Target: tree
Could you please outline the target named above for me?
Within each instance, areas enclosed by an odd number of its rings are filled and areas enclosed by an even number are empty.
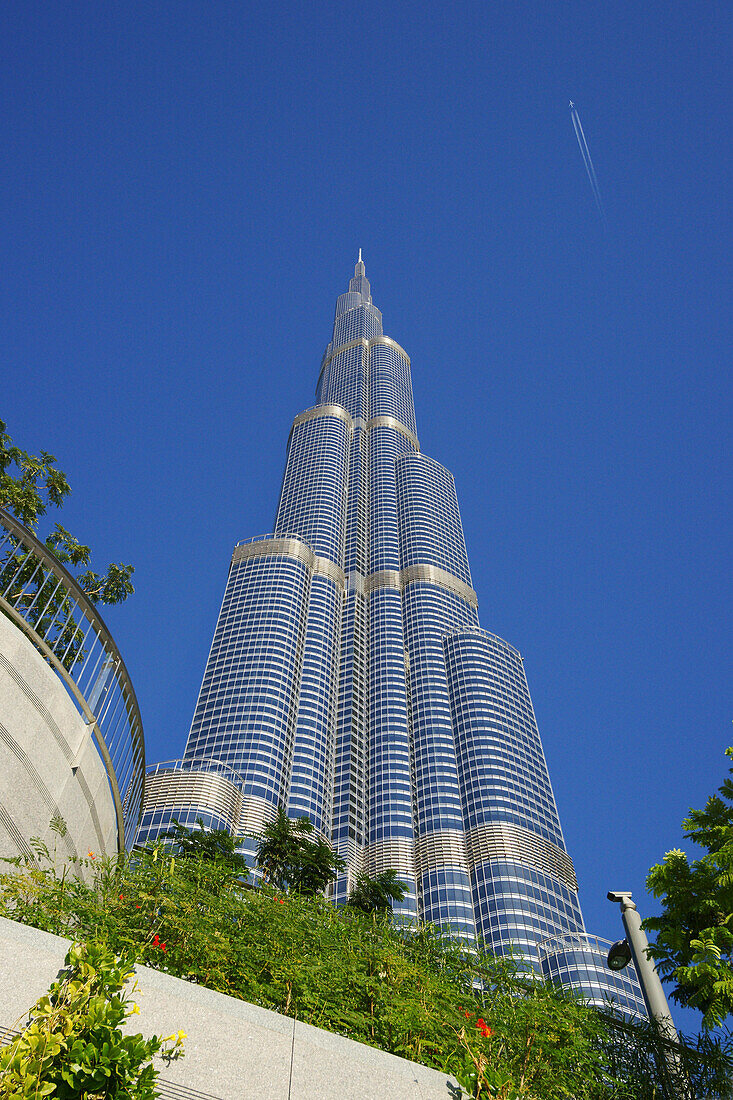
[[[268,882],[277,889],[288,889],[304,895],[311,896],[322,893],[335,875],[345,869],[344,862],[323,838],[316,838],[313,824],[306,816],[294,821],[289,819],[283,807],[279,805],[276,819],[264,827],[258,846],[256,859]]]
[[[407,893],[407,886],[398,879],[396,871],[390,869],[372,876],[365,873],[359,874],[356,880],[355,886],[347,901],[347,906],[366,912],[392,912],[393,906],[393,901],[401,902]]]
[[[246,877],[249,873],[244,857],[236,850],[238,842],[226,829],[207,830],[202,819],[198,817],[196,829],[189,829],[174,819],[174,827],[161,835],[161,840],[170,842],[171,849],[178,859],[195,859],[224,864],[231,868],[239,877]]]
[[[49,506],[60,508],[71,491],[65,474],[56,467],[56,458],[44,450],[37,457],[14,445],[4,422],[0,419],[0,504],[36,534],[40,518],[45,515]],[[89,568],[75,578],[92,603],[116,604],[123,601],[135,590],[130,579],[135,567],[131,565],[111,563],[103,575]],[[91,548],[83,544],[60,524],[56,523],[53,530],[45,539],[45,545],[61,563],[72,569],[90,565]],[[35,571],[36,559],[28,555],[28,578],[22,569],[15,582],[26,584]],[[27,591],[30,601],[39,594],[37,589]],[[47,611],[48,615],[59,610],[59,604]],[[14,572],[18,564],[17,557],[13,564]],[[36,599],[36,604],[41,605],[42,599]]]
[[[683,824],[685,836],[707,852],[703,857],[690,863],[684,851],[672,850],[666,854],[662,863],[651,868],[646,885],[655,897],[663,899],[663,915],[644,920],[644,928],[658,934],[650,950],[663,980],[676,982],[671,995],[678,1003],[697,1008],[703,1012],[703,1026],[708,1029],[720,1025],[733,1011],[733,771],[732,767],[718,794],[710,797],[704,810],[692,810]],[[726,755],[733,759],[733,748],[727,748]]]

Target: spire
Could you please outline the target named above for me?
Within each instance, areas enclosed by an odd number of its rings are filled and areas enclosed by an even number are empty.
[[[339,296],[336,309],[336,317],[340,316],[347,310],[354,308],[358,305],[371,306],[372,304],[370,283],[366,277],[364,263],[362,257],[362,251],[360,247],[359,256],[354,271],[354,275],[350,280],[347,294]],[[361,302],[356,302],[349,297],[355,293],[361,296]]]

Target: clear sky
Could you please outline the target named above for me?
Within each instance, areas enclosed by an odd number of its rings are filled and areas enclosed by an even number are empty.
[[[25,1],[0,13],[3,379],[1,415],[22,447],[53,451],[75,488],[63,522],[96,549],[96,562],[133,561],[136,596],[106,615],[138,689],[150,761],[179,756],[187,734],[235,540],[271,530],[291,418],[310,404],[337,294],[345,289],[360,246],[388,334],[410,353],[421,447],[455,474],[482,623],[522,651],[568,846],[575,861],[588,928],[611,939],[620,935],[619,911],[604,899],[608,889],[631,888],[646,914],[656,907],[643,893],[646,869],[681,840],[680,819],[721,783],[732,733],[730,687],[730,315],[730,5],[716,0],[648,2],[340,3],[156,2],[107,4]],[[580,110],[607,212],[607,232],[601,225],[571,123],[568,100]]]

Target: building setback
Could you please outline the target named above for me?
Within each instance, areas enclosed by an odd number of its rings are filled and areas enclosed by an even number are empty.
[[[481,937],[497,954],[513,949],[543,970],[542,942],[585,933],[572,861],[567,853],[520,654],[506,641],[480,628],[453,476],[419,448],[408,355],[392,338],[385,336],[360,256],[348,289],[337,300],[332,338],[322,359],[314,406],[296,416],[290,434],[285,472],[272,535],[237,544],[183,759],[149,772],[140,839],[154,838],[175,819],[255,835],[283,804],[292,818],[306,815],[346,860],[347,872],[335,883],[335,900],[344,902],[357,872],[395,869],[410,889],[397,913],[442,925],[467,938]]]

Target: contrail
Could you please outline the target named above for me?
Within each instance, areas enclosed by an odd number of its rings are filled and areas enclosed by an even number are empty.
[[[581,154],[583,158],[589,180],[596,204],[600,215],[605,224],[606,219],[600,189],[590,153],[580,121],[577,111],[573,107],[572,112],[572,119]]]
[[[603,202],[596,174],[589,149],[578,113],[574,103],[570,101],[571,116],[575,132],[597,208],[603,224],[607,229],[607,221]]]
[[[591,187],[601,218],[605,222],[605,212],[596,175],[587,143],[577,111],[571,100],[571,115],[577,140],[584,162]]]
[[[600,190],[588,146],[577,109],[573,109],[573,118],[576,128],[576,135],[579,134],[579,142],[582,142],[582,148],[584,151],[584,157],[592,179],[592,184],[597,195],[600,199]]]

